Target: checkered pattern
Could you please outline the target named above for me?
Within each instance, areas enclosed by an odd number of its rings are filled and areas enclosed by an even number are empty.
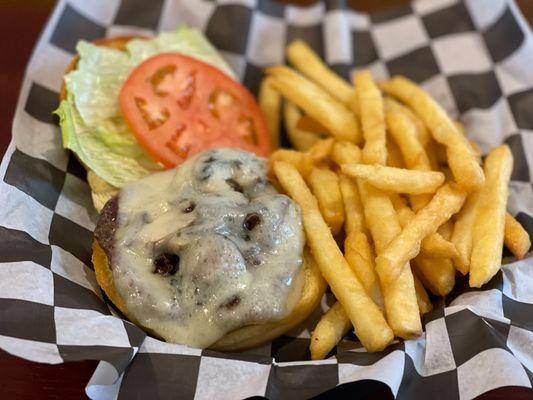
[[[309,330],[332,301],[330,293],[324,297],[322,305],[303,326],[263,347],[230,354],[158,342],[121,317],[105,299],[97,286],[90,261],[92,232],[97,217],[92,207],[83,167],[62,148],[56,119],[51,112],[56,108],[62,74],[74,52],[77,40],[133,33],[151,34],[184,23],[202,30],[252,91],[256,92],[265,66],[284,61],[284,48],[291,39],[302,38],[345,78],[355,69],[370,68],[377,78],[405,74],[431,92],[453,116],[459,117],[483,151],[505,141],[516,155],[508,209],[533,233],[533,39],[512,1],[492,0],[489,8],[484,0],[421,0],[398,9],[370,15],[349,11],[343,1],[331,0],[306,8],[280,5],[272,0],[169,1],[118,0],[93,2],[60,0],[30,60],[14,120],[13,141],[0,167],[0,347],[16,355],[48,364],[87,359],[102,360],[86,390],[92,398],[242,398],[257,395],[273,398],[306,398],[322,393],[337,395],[358,391],[364,379],[387,386],[397,398],[470,398],[504,384],[531,387],[533,379],[533,258],[518,262],[512,259],[483,290],[470,290],[463,280],[442,305],[424,318],[425,335],[416,340],[397,343],[380,353],[366,353],[352,334],[343,340],[325,361],[308,362]]]

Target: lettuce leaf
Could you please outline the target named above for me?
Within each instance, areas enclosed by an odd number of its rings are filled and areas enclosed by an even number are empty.
[[[233,77],[229,67],[213,47],[200,32],[182,26],[175,31],[163,33],[152,39],[134,39],[127,43],[125,52],[105,47],[99,47],[84,41],[78,43],[77,50],[80,57],[76,68],[65,76],[67,99],[62,101],[56,113],[59,115],[64,147],[74,152],[82,162],[104,180],[114,186],[121,187],[125,184],[138,179],[162,167],[147,155],[138,144],[120,113],[118,96],[122,86],[134,67],[146,59],[156,54],[164,52],[179,52],[196,58],[213,65]]]
[[[56,113],[59,117],[64,147],[69,149],[75,153],[81,161],[97,175],[110,184],[116,187],[121,187],[126,183],[140,179],[150,173],[162,169],[156,162],[149,158],[139,146],[134,137],[128,130],[123,120],[118,119],[115,123],[110,119],[99,125],[90,126],[85,123],[74,103],[73,95],[69,93],[66,100],[62,101]]]

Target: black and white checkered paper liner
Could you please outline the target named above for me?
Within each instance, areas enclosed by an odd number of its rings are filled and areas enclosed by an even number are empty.
[[[134,325],[121,319],[103,299],[90,262],[92,232],[96,220],[83,168],[62,148],[58,125],[51,113],[56,107],[63,72],[74,53],[77,40],[136,33],[151,34],[184,24],[201,29],[225,57],[243,82],[256,93],[264,66],[283,62],[286,44],[297,37],[305,40],[338,72],[347,78],[352,69],[369,68],[378,80],[397,73],[408,76],[433,94],[452,116],[460,118],[483,151],[503,142],[510,144],[515,159],[508,210],[532,233],[533,229],[533,38],[514,2],[502,0],[422,0],[395,10],[369,15],[348,10],[343,1],[329,1],[306,8],[281,5],[269,0],[168,1],[118,0],[59,1],[35,49],[26,72],[13,124],[13,139],[0,167],[0,347],[16,356],[47,363],[92,359],[102,360],[86,389],[90,398],[142,398],[242,398],[257,395],[273,398],[307,398],[347,383],[370,379],[385,383],[397,398],[469,399],[492,388],[510,385],[532,387],[533,378],[533,255],[519,262],[509,257],[501,272],[482,290],[469,290],[464,280],[439,308],[424,317],[425,333],[420,339],[396,343],[382,353],[367,353],[353,337],[343,340],[330,358],[319,362],[308,361],[309,328],[300,328],[263,347],[242,353],[221,353],[165,343],[149,337]],[[327,299],[307,323],[312,327],[327,304]]]

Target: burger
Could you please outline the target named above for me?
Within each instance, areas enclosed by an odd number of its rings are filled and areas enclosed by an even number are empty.
[[[182,28],[151,38],[124,37],[77,44],[78,53],[66,71],[58,111],[64,147],[71,150],[87,170],[93,201],[100,214],[94,236],[92,257],[97,281],[112,303],[130,320],[154,336],[170,342],[197,347],[232,351],[246,349],[269,341],[300,324],[318,304],[325,290],[324,280],[306,249],[299,208],[290,198],[278,192],[268,179],[265,157],[271,152],[270,139],[264,118],[252,95],[234,79],[232,71],[206,39],[198,31]]]

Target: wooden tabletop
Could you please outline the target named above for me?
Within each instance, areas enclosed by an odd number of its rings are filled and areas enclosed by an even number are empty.
[[[25,67],[31,52],[53,6],[54,2],[50,0],[0,0],[0,51],[2,58],[0,65],[0,88],[2,88],[2,101],[0,101],[0,157],[4,154],[11,137],[11,124]],[[59,365],[50,365],[34,363],[14,357],[0,350],[0,399],[34,400],[39,399],[60,399],[65,400],[86,398],[84,389],[96,366],[97,361],[72,362]],[[531,390],[520,387],[506,387],[497,389],[480,396],[480,399],[531,399],[533,395]],[[363,11],[376,11],[406,3],[406,0],[348,0],[351,7]],[[527,0],[516,1],[531,25],[533,23],[533,1]],[[311,4],[314,0],[299,0],[292,3]],[[383,398],[381,393],[377,393],[371,398]]]

